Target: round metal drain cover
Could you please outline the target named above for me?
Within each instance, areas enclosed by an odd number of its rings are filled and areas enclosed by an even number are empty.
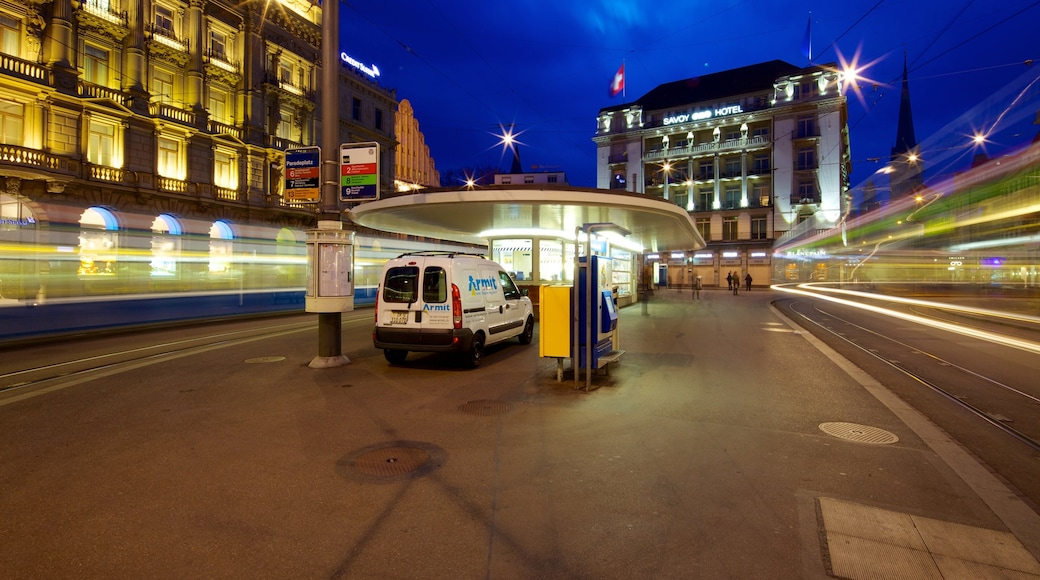
[[[898,441],[898,437],[894,434],[885,430],[877,428],[853,423],[841,422],[827,422],[819,425],[819,429],[825,433],[832,436],[863,443],[878,444],[890,444]]]
[[[244,361],[249,364],[264,363],[268,363],[277,362],[285,360],[285,356],[266,356],[262,357],[251,358]]]
[[[359,450],[338,461],[337,465],[342,474],[374,482],[400,481],[420,476],[439,468],[444,462],[446,454],[441,448],[427,443],[403,441],[396,441],[375,445]]]
[[[463,413],[482,416],[497,416],[507,413],[513,409],[513,404],[505,401],[489,400],[478,400],[471,401],[460,406],[458,410]]]

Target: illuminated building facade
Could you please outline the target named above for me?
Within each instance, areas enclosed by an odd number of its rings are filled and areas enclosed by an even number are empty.
[[[798,227],[823,228],[835,224],[846,209],[850,167],[846,100],[841,90],[841,77],[834,65],[801,68],[781,61],[772,61],[660,85],[633,102],[601,109],[597,121],[597,186],[643,194],[675,203],[689,211],[708,247],[698,252],[649,253],[645,256],[654,284],[689,285],[699,275],[706,285],[723,285],[728,272],[751,273],[756,284],[767,284],[771,277],[771,247],[775,239]]]
[[[152,251],[176,252],[195,236],[214,253],[231,256],[239,252],[237,240],[249,238],[303,247],[303,230],[314,226],[315,206],[284,199],[284,150],[319,144],[321,120],[321,8],[309,0],[248,0],[241,2],[202,0],[54,0],[47,2],[16,0],[0,6],[0,206],[0,243],[33,244],[81,254],[80,276],[119,273],[118,250],[132,235],[153,234]],[[374,82],[379,70],[341,54],[339,142],[375,141],[381,143],[382,188],[393,184],[395,94]],[[47,270],[46,262],[0,259],[0,279],[29,279]],[[162,272],[170,261],[160,256],[152,260],[153,275],[184,278],[188,272]],[[103,247],[111,259],[99,261],[87,249]],[[45,239],[61,229],[70,230],[71,240]],[[222,259],[211,258],[209,272],[221,270]],[[13,291],[8,284],[5,294],[31,295],[31,290]]]
[[[399,103],[395,117],[395,129],[397,141],[396,150],[395,187],[396,191],[405,191],[422,187],[440,187],[440,173],[436,170],[434,160],[430,154],[430,150],[421,131],[412,106],[409,100],[405,99]]]

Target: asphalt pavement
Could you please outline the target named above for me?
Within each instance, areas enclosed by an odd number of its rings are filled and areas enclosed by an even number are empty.
[[[592,376],[592,390],[577,389],[569,372],[558,382],[556,359],[538,357],[538,333],[533,344],[490,347],[480,369],[468,370],[447,356],[411,354],[405,366],[392,366],[371,346],[371,319],[343,323],[345,366],[314,370],[315,335],[303,333],[218,345],[16,401],[0,402],[0,578],[293,578],[422,579],[807,578],[1040,578],[1040,517],[954,442],[874,380],[788,321],[770,303],[778,295],[758,288],[735,296],[723,290],[655,292],[648,304],[622,308],[618,327],[621,362]]]

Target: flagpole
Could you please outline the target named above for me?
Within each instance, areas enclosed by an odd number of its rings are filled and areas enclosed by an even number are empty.
[[[627,92],[626,94],[627,86],[627,77],[624,83],[622,84],[622,88],[623,104],[627,104]],[[625,67],[625,59],[623,59],[622,63],[622,70],[626,72],[623,72],[626,78],[628,74],[627,70]]]

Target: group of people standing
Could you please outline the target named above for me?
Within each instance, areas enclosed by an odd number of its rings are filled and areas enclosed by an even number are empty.
[[[739,271],[732,271],[727,274],[727,281],[730,289],[736,296],[741,285],[740,275]],[[747,291],[751,291],[752,282],[752,278],[749,272],[744,274],[744,283]]]

